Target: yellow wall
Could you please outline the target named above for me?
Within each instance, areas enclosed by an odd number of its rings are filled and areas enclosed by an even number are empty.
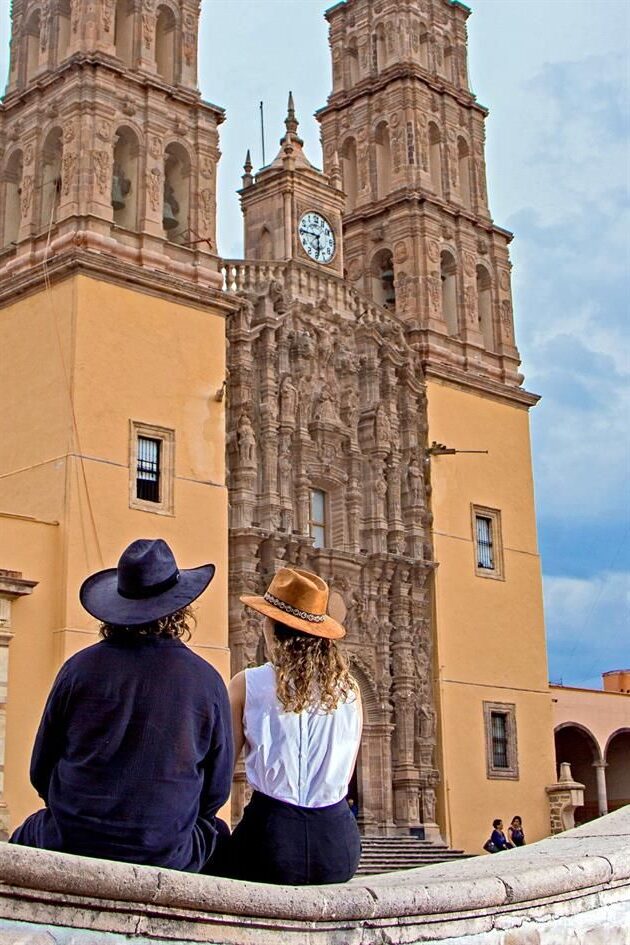
[[[78,586],[89,573],[115,564],[123,548],[136,537],[164,537],[171,545],[182,568],[213,561],[218,569],[212,584],[197,606],[198,625],[191,645],[227,676],[229,672],[227,613],[227,500],[224,464],[224,405],[213,398],[225,378],[225,329],[223,315],[77,274],[52,288],[20,299],[0,310],[0,328],[4,350],[12,352],[0,375],[0,401],[8,407],[0,413],[0,512],[59,522],[57,526],[0,516],[0,567],[22,571],[24,578],[41,582],[30,597],[17,600],[12,607],[16,633],[10,649],[5,792],[14,824],[38,804],[28,784],[28,766],[34,731],[52,679],[61,662],[77,650],[97,640],[97,624],[79,607]],[[129,508],[129,419],[175,429],[175,513],[171,516]]]
[[[555,781],[551,698],[548,689],[540,565],[537,546],[527,409],[431,378],[428,383],[429,439],[462,450],[489,450],[487,455],[462,454],[431,457],[432,503],[435,553],[438,564],[434,585],[435,655],[440,724],[442,781],[437,814],[451,845],[478,854],[495,818],[502,818],[506,826],[516,813],[522,817],[529,842],[549,834],[549,817],[545,786]],[[487,778],[483,701],[516,705],[519,780],[496,780]],[[505,581],[476,576],[471,507],[472,503],[501,511]]]

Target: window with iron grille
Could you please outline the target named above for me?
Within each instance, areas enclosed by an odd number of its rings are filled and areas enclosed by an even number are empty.
[[[472,505],[472,521],[475,561],[475,572],[477,576],[504,579],[504,571],[501,526],[501,516],[499,510]]]
[[[130,477],[130,507],[161,514],[174,514],[174,430],[130,420],[130,453],[129,457]]]
[[[310,535],[314,540],[312,545],[316,548],[322,548],[326,546],[326,493],[318,489],[310,489],[310,504],[309,527]]]
[[[498,768],[508,768],[508,746],[507,723],[507,717],[505,713],[495,712],[491,712],[492,745],[493,767]]]
[[[516,708],[514,704],[505,703],[483,702],[486,749],[487,777],[493,779],[518,779],[518,756],[516,730]]]
[[[160,499],[160,468],[161,440],[140,436],[138,440],[136,481],[136,495],[139,500],[159,503]]]
[[[492,540],[492,520],[488,517],[477,515],[476,520],[477,544],[477,567],[489,569],[494,569],[493,541]]]

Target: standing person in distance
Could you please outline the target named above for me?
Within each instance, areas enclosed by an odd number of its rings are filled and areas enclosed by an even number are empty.
[[[278,571],[264,596],[241,597],[242,602],[266,617],[264,635],[269,661],[262,666],[238,673],[229,684],[236,757],[245,749],[245,771],[254,793],[229,841],[226,873],[235,878],[272,883],[297,885],[339,883],[349,880],[357,869],[361,851],[359,828],[345,798],[358,754],[362,728],[362,712],[359,690],[335,641],[345,636],[345,629],[327,613],[329,587],[319,576],[307,571],[285,568]]]
[[[517,815],[512,818],[510,826],[508,828],[508,834],[509,840],[513,846],[520,847],[525,845],[525,840],[521,817]]]
[[[34,746],[31,765],[31,781],[46,806],[29,817],[12,835],[11,843],[87,856],[196,872],[209,863],[219,833],[227,834],[227,826],[215,816],[229,796],[233,764],[233,746],[227,690],[217,670],[185,646],[194,619],[189,605],[204,592],[216,572],[213,564],[180,571],[166,541],[140,539],[127,546],[116,567],[89,576],[80,589],[80,600],[87,611],[100,620],[102,641],[78,652],[62,666],[47,701]]]

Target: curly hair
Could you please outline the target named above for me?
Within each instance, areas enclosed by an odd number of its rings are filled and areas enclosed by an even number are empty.
[[[278,621],[274,621],[274,645],[271,658],[276,671],[276,686],[278,699],[286,712],[300,712],[307,708],[320,708],[327,712],[333,712],[341,702],[345,702],[350,694],[358,692],[358,687],[350,674],[347,662],[335,641],[299,632]]]
[[[189,640],[196,625],[196,619],[192,606],[187,606],[170,615],[150,623],[133,626],[126,626],[111,624],[105,622],[100,625],[100,634],[104,639],[130,642],[148,638],[175,639]]]

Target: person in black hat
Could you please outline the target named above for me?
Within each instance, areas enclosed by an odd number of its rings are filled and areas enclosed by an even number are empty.
[[[117,567],[90,576],[81,587],[80,600],[87,611],[101,621],[102,641],[75,654],[61,667],[45,707],[32,754],[31,782],[47,806],[29,817],[10,837],[12,843],[94,857],[193,871],[208,870],[218,833],[227,833],[227,827],[215,815],[229,795],[233,764],[233,745],[227,688],[216,670],[181,642],[189,636],[193,616],[189,606],[206,589],[216,572],[213,564],[187,570],[179,570],[172,552],[163,539],[134,541],[122,554]]]

